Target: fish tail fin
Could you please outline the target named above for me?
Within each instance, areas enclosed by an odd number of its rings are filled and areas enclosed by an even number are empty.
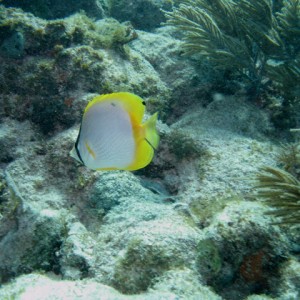
[[[157,118],[158,114],[156,113],[150,117],[142,126],[142,128],[139,127],[136,135],[138,136],[137,145],[135,159],[131,165],[126,169],[132,171],[137,170],[146,166],[150,163],[152,159],[154,154],[154,150],[158,147],[159,140],[159,136],[156,127]]]
[[[156,126],[158,115],[157,111],[156,113],[151,116],[144,124],[145,132],[145,138],[150,145],[155,149],[158,147],[159,141],[159,136],[157,131]]]

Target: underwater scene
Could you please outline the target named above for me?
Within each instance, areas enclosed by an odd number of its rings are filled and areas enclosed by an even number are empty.
[[[300,0],[15,0],[0,0],[0,300],[182,300],[300,300]]]

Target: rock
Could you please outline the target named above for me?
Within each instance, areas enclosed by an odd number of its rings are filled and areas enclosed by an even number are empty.
[[[72,0],[71,1],[47,0],[33,1],[27,2],[16,0],[12,2],[8,0],[3,0],[1,3],[8,7],[18,7],[23,9],[24,11],[33,13],[35,16],[46,19],[54,19],[63,18],[82,10],[90,17],[97,18],[101,18],[105,15],[105,11],[106,1],[98,0],[84,0],[80,1]]]
[[[104,280],[107,284],[112,285],[120,291],[127,294],[144,292],[152,288],[155,282],[168,271],[185,266],[191,266],[193,262],[194,249],[197,242],[198,232],[183,220],[173,210],[171,205],[138,198],[134,197],[128,197],[127,199],[123,199],[121,204],[111,209],[104,218],[104,223],[102,227],[103,233],[98,234],[97,244],[95,251],[103,254],[96,262],[94,271],[96,278]],[[120,232],[120,235],[116,236],[114,232]],[[121,228],[127,228],[122,232]],[[112,259],[108,262],[107,257]]]
[[[62,244],[63,221],[61,212],[53,210],[45,210],[38,212],[29,209],[28,207],[24,213],[20,206],[16,215],[17,221],[13,231],[11,231],[5,235],[5,238],[2,238],[0,244],[1,251],[0,260],[1,268],[0,266],[1,281],[4,282],[10,278],[19,274],[29,273],[35,269],[47,271],[59,272],[59,267],[58,258],[56,254]]]
[[[60,260],[60,265],[61,269],[60,271],[65,279],[69,279],[73,280],[80,279],[84,278],[90,275],[89,270],[90,266],[93,265],[93,250],[95,242],[86,228],[79,222],[74,222],[69,225],[68,231],[68,235],[65,239],[61,248],[59,252]]]
[[[234,201],[228,204],[223,211],[216,215],[210,226],[205,229],[203,233],[206,239],[200,240],[198,246],[198,258],[197,263],[199,272],[210,286],[213,286],[215,291],[226,298],[237,299],[243,294],[245,297],[259,291],[259,292],[269,294],[270,290],[274,290],[274,283],[279,284],[280,271],[286,259],[285,253],[288,249],[286,237],[278,229],[269,224],[267,219],[264,214],[265,208],[260,204],[246,201],[241,205]],[[208,256],[211,259],[207,261]]]
[[[15,31],[8,37],[4,40],[0,46],[0,52],[6,56],[13,58],[21,58],[24,54],[24,45],[25,43],[24,36],[21,32],[17,31]]]
[[[4,34],[8,38],[17,30],[21,30],[25,40],[24,51],[26,59],[22,60],[18,64],[12,63],[3,56],[3,67],[0,71],[6,76],[0,76],[0,85],[2,92],[4,114],[23,120],[29,119],[39,126],[40,130],[45,134],[50,134],[62,127],[69,128],[76,122],[80,122],[81,113],[76,106],[77,99],[84,97],[88,93],[108,93],[118,91],[133,91],[150,103],[151,99],[155,99],[156,105],[149,105],[150,110],[163,109],[167,104],[169,97],[169,89],[151,65],[141,54],[125,45],[133,39],[134,33],[129,25],[121,24],[115,20],[110,19],[94,22],[86,16],[79,13],[65,19],[49,21],[45,21],[15,9],[4,9],[0,11],[1,19],[0,24]],[[16,86],[14,80],[16,74],[18,74],[18,85]],[[6,41],[0,39],[0,44]],[[160,107],[156,106],[160,100]]]
[[[164,107],[162,117],[173,123],[176,118],[184,113],[190,107],[194,105],[199,106],[207,102],[208,89],[210,89],[216,77],[213,71],[208,69],[204,64],[197,65],[190,59],[181,56],[181,42],[172,36],[172,31],[170,27],[156,29],[154,33],[145,32],[141,31],[137,31],[139,38],[131,42],[130,47],[141,54],[150,63],[153,68],[160,76],[163,81],[169,87],[170,99]],[[157,101],[161,106],[163,103],[160,99],[151,101]]]
[[[273,288],[277,288],[281,291],[283,291],[281,296],[280,299],[287,300],[289,299],[294,300],[299,299],[300,295],[299,283],[300,281],[300,264],[298,260],[294,258],[290,258],[285,264],[283,264],[280,272],[282,277],[282,279],[280,282],[280,286],[275,287]]]
[[[111,209],[115,206],[119,204],[124,199],[130,197],[145,197],[145,191],[142,187],[139,181],[132,173],[120,171],[114,172],[102,172],[95,182],[91,188],[90,195],[90,201],[94,204],[97,209],[101,209],[106,212]]]
[[[114,0],[110,2],[110,12],[111,16],[122,22],[125,21],[130,21],[135,28],[147,31],[151,30],[159,26],[162,22],[166,20],[162,9],[166,10],[171,9],[171,1],[161,0],[138,0],[134,1],[124,0],[120,1]]]
[[[127,295],[125,296],[121,294],[114,289],[106,285],[91,280],[79,281],[72,281],[62,280],[58,277],[51,274],[49,276],[38,274],[31,274],[19,277],[15,282],[2,286],[0,292],[0,298],[5,299],[9,299],[12,297],[16,299],[24,300],[29,299],[34,300],[67,299],[65,298],[74,299],[83,298],[87,300],[93,300],[99,298],[99,295],[108,300],[123,300],[132,299],[149,300],[153,299],[158,300],[175,300],[177,296],[172,293],[160,292],[150,292],[144,295],[138,296],[131,296]]]
[[[0,162],[5,164],[9,163],[18,158],[21,158],[27,150],[25,149],[28,145],[32,146],[29,152],[33,151],[37,151],[38,146],[39,142],[38,141],[39,135],[34,132],[32,124],[28,121],[20,122],[19,121],[6,118],[4,118],[0,124],[0,149],[1,147],[0,156]]]
[[[213,300],[221,300],[222,298],[216,294],[213,290],[206,286],[201,284],[199,280],[198,274],[187,268],[181,269],[176,269],[165,272],[164,274],[154,286],[153,290],[176,293],[177,296],[182,299],[190,299]]]

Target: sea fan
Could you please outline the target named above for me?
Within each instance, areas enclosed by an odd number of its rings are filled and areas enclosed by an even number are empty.
[[[300,183],[294,176],[287,172],[277,168],[269,167],[264,167],[261,171],[257,176],[257,183],[256,187],[257,197],[265,201],[272,209],[269,213],[275,216],[281,218],[274,224],[300,224]]]
[[[300,0],[285,0],[284,5],[281,11],[277,13],[278,25],[278,30],[283,38],[284,38],[286,50],[290,56],[294,57],[298,55],[300,50],[300,42],[299,44],[300,36]]]
[[[296,113],[298,105],[300,105],[299,89],[300,71],[299,65],[300,61],[300,0],[284,0],[276,2],[269,0],[185,0],[171,12],[166,12],[167,24],[173,25],[183,33],[183,48],[186,54],[196,54],[204,57],[212,63],[215,68],[229,71],[230,79],[241,81],[251,99],[259,99],[260,95],[269,90],[276,90],[279,98],[282,98],[281,105],[274,113],[275,117],[286,119],[285,126],[295,126]],[[272,97],[270,97],[270,107],[272,104]]]
[[[183,47],[187,54],[200,54],[205,56],[214,63],[216,67],[226,69],[233,69],[252,81],[257,81],[260,76],[260,72],[261,66],[265,60],[264,55],[263,48],[278,47],[280,43],[278,42],[279,38],[273,27],[276,22],[272,13],[272,1],[268,0],[254,0],[250,2],[244,0],[237,2],[233,1],[217,0],[210,1],[206,0],[199,0],[195,1],[187,0],[171,12],[166,13],[168,19],[167,23],[176,27],[184,33],[184,38],[185,42]]]

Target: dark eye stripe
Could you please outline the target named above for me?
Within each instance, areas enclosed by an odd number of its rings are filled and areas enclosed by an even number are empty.
[[[77,139],[75,143],[75,149],[78,157],[83,164],[84,164],[84,163],[81,156],[79,151],[78,146],[79,141],[81,132],[81,125],[80,128],[79,133]]]

